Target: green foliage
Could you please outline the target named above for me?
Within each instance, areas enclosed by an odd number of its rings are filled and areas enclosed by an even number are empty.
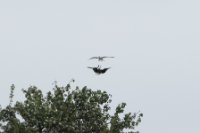
[[[123,114],[126,104],[122,103],[117,106],[114,114],[112,116],[109,112],[111,109],[109,105],[111,102],[110,95],[106,92],[101,90],[93,91],[85,86],[80,90],[78,86],[74,89],[71,88],[70,84],[66,85],[68,86],[62,87],[55,85],[52,92],[50,90],[44,97],[41,90],[34,86],[29,87],[27,90],[23,90],[26,99],[22,102],[17,102],[12,106],[13,101],[14,85],[11,86],[10,100],[10,104],[4,109],[0,108],[0,132],[5,133],[70,133],[121,133],[128,128],[130,133],[136,133],[135,128],[141,121],[142,113],[136,113],[132,115],[131,113]],[[120,118],[121,114],[125,117]]]

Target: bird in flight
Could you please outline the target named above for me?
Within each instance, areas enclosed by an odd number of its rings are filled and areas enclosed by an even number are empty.
[[[105,58],[115,58],[112,56],[94,56],[96,57],[91,57],[90,60],[93,59],[98,59],[98,61],[104,61]]]
[[[95,73],[99,75],[99,74],[103,74],[109,69],[111,68],[109,67],[110,68],[105,68],[101,69],[101,68],[98,64],[98,67],[89,67],[87,68],[92,69]]]

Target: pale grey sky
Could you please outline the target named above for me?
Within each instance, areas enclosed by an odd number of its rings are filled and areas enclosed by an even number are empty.
[[[75,0],[71,1],[61,0],[36,0],[32,1],[24,0],[12,0],[8,1],[0,1],[0,59],[1,63],[0,76],[0,103],[3,107],[8,103],[9,91],[9,87],[13,82],[17,87],[15,99],[18,100],[23,99],[21,91],[21,88],[26,88],[30,85],[36,85],[44,91],[50,90],[54,81],[57,80],[60,84],[65,85],[71,78],[75,78],[77,86],[82,86],[86,85],[90,88],[97,89],[102,89],[113,95],[112,107],[121,102],[127,102],[127,111],[135,112],[139,110],[144,113],[144,117],[140,126],[141,133],[199,133],[200,108],[199,104],[200,100],[200,86],[199,82],[200,78],[200,19],[199,15],[200,11],[198,0],[111,0],[103,0],[99,1],[91,0]],[[89,61],[88,58],[96,55],[108,55],[115,56],[115,59],[109,59],[102,65],[113,67],[105,75],[97,76],[90,70],[85,67],[90,66],[96,66],[97,61]]]

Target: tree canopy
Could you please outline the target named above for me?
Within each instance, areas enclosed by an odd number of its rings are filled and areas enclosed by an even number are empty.
[[[65,86],[61,86],[55,85],[52,91],[47,92],[47,94],[43,94],[41,89],[39,89],[35,86],[30,86],[29,88],[21,90],[25,96],[25,100],[21,102],[13,102],[14,91],[15,87],[13,84],[11,87],[10,100],[10,104],[4,108],[0,108],[0,132],[3,133],[120,133],[124,132],[135,133],[139,133],[135,129],[141,121],[142,113],[124,113],[126,103],[121,103],[115,108],[115,112],[111,114],[111,109],[110,105],[111,101],[111,95],[104,91],[98,90],[94,91],[86,87],[81,88],[77,87],[73,89],[69,83]]]

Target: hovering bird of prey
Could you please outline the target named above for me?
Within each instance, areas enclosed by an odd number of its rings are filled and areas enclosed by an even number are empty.
[[[109,67],[110,68],[105,68],[101,69],[101,68],[98,64],[98,67],[88,67],[88,68],[93,70],[96,74],[103,74],[109,69],[111,68]]]
[[[91,57],[90,60],[93,59],[98,59],[98,61],[104,61],[105,58],[115,58],[112,56],[94,56],[96,57]]]

